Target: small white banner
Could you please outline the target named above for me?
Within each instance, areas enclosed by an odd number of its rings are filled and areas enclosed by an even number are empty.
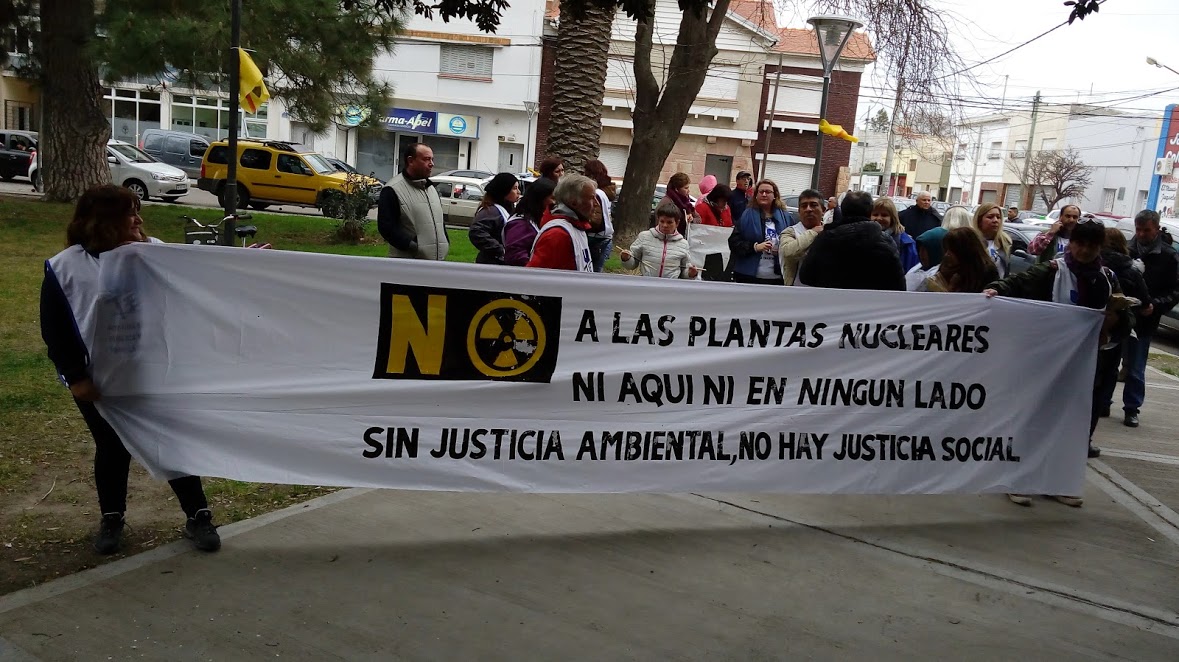
[[[263,482],[442,490],[589,492],[763,491],[809,493],[904,493],[1000,492],[1081,494],[1099,313],[1074,307],[964,295],[844,291],[699,282],[448,263],[175,245],[133,245],[104,254],[101,262],[103,290],[94,329],[81,329],[91,343],[96,382],[104,394],[101,409],[132,451],[158,478],[187,473]]]

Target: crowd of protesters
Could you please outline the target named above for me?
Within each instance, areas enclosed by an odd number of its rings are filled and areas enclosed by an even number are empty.
[[[1121,363],[1126,384],[1122,394],[1125,426],[1137,427],[1145,392],[1145,365],[1150,342],[1162,316],[1179,302],[1179,260],[1154,211],[1142,211],[1135,219],[1135,236],[1129,243],[1117,229],[1108,229],[1073,205],[1062,207],[1059,220],[1029,243],[1027,251],[1037,263],[1013,274],[1013,242],[1003,223],[1018,220],[1020,211],[985,202],[972,211],[956,205],[940,217],[928,192],[918,192],[914,204],[899,213],[893,199],[856,191],[845,193],[840,201],[811,189],[799,193],[797,213],[789,212],[776,182],[741,171],[731,187],[710,175],[699,181],[700,199],[691,198],[691,178],[683,172],[672,175],[651,217],[651,226],[620,252],[622,265],[650,277],[695,279],[703,270],[693,263],[687,236],[694,225],[728,228],[729,261],[722,279],[749,284],[826,288],[986,294],[1057,302],[1105,311],[1091,405],[1091,435],[1101,417],[1109,415]],[[499,174],[487,184],[485,201],[469,233],[481,262],[600,272],[613,244],[612,207],[616,188],[601,161],[587,161],[583,176],[565,174],[563,161],[550,157],[540,167],[542,178],[530,186],[517,210],[518,183],[512,175]],[[1052,495],[1066,505],[1083,505],[1078,495]],[[1030,495],[1011,494],[1013,503],[1031,505]],[[1101,454],[1089,441],[1089,457]],[[406,152],[407,163],[421,155]],[[413,209],[403,209],[402,218],[413,215]]]
[[[1160,321],[1179,301],[1179,258],[1155,211],[1138,212],[1132,240],[1082,213],[1075,204],[1062,207],[1059,219],[1027,245],[1037,264],[1012,274],[1013,245],[1003,222],[1019,220],[1018,210],[983,203],[971,212],[956,206],[939,218],[928,193],[918,193],[916,203],[899,214],[892,199],[858,191],[847,192],[839,202],[811,188],[799,193],[797,215],[787,210],[777,183],[741,171],[732,187],[708,175],[698,185],[702,198],[693,200],[689,175],[673,174],[647,228],[627,248],[617,247],[622,265],[650,278],[697,279],[703,270],[692,261],[688,238],[692,225],[727,228],[730,257],[724,280],[778,286],[986,294],[1046,301],[1104,311],[1092,396],[1089,457],[1101,454],[1090,440],[1099,419],[1109,415],[1122,364],[1124,425],[1137,428],[1144,398],[1146,357]],[[60,377],[67,386],[96,442],[95,472],[101,515],[95,550],[107,555],[121,548],[130,454],[94,405],[103,396],[92,381],[86,341],[77,334],[73,312],[98,295],[97,264],[101,254],[129,242],[150,241],[142,229],[138,199],[126,189],[108,184],[88,191],[79,202],[67,232],[67,249],[47,261],[41,300],[42,334]],[[564,160],[552,156],[540,164],[540,177],[524,186],[516,175],[500,172],[484,184],[484,197],[468,231],[480,264],[600,272],[613,250],[616,186],[602,161],[588,160],[582,174],[566,173]],[[378,230],[389,245],[390,258],[444,260],[450,251],[439,196],[431,181],[433,154],[429,146],[415,143],[402,152],[402,171],[383,187],[378,204]],[[185,533],[203,551],[217,550],[221,543],[199,477],[186,476],[170,482],[186,518]],[[1081,506],[1079,495],[1051,495],[1066,505]],[[1031,495],[1009,494],[1012,503],[1031,505]]]

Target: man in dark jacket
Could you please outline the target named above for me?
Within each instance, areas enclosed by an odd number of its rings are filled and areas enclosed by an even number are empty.
[[[731,216],[735,225],[744,212],[748,204],[753,178],[749,172],[741,171],[736,175],[736,184],[730,195],[729,202],[729,207],[731,211]]]
[[[895,242],[883,234],[879,224],[870,220],[873,198],[868,192],[854,191],[846,194],[840,208],[840,216],[815,238],[800,267],[797,284],[814,287],[845,289],[886,290],[905,291],[905,279]]]
[[[932,197],[930,192],[918,192],[916,199],[916,204],[899,213],[900,223],[914,240],[928,230],[941,226],[942,219],[932,207]]]
[[[1143,210],[1135,216],[1135,237],[1130,243],[1131,257],[1142,260],[1145,265],[1144,278],[1150,295],[1148,304],[1141,311],[1135,331],[1137,337],[1128,341],[1125,355],[1127,375],[1123,392],[1123,402],[1125,414],[1124,425],[1136,428],[1139,424],[1139,412],[1145,396],[1145,369],[1151,341],[1162,317],[1179,302],[1179,260],[1167,234],[1161,231],[1158,213],[1152,210]]]

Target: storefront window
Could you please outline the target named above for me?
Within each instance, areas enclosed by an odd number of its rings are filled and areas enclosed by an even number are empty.
[[[139,144],[143,132],[152,128],[160,128],[161,112],[159,92],[149,92],[132,89],[114,88],[107,88],[104,96],[107,106],[108,117],[112,130],[112,138],[134,144]]]

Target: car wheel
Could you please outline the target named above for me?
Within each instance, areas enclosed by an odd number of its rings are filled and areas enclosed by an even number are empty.
[[[161,198],[164,202],[171,203],[175,203],[179,200],[179,196],[164,196]]]
[[[131,191],[142,201],[146,201],[150,198],[145,184],[135,179],[124,182],[123,186]]]
[[[236,208],[240,210],[250,206],[250,196],[247,188],[239,183],[237,186],[237,199]],[[218,191],[217,197],[219,205],[224,208],[226,203],[225,196],[225,188],[223,184]]]
[[[263,211],[267,209],[270,205],[268,203],[258,202],[251,202],[250,207],[258,211]]]
[[[42,192],[42,187],[43,183],[41,174],[39,170],[32,175],[31,180],[33,187],[36,192]]]
[[[345,217],[345,206],[346,202],[345,197],[341,192],[328,190],[324,192],[321,198],[320,211],[326,217],[340,219]]]

